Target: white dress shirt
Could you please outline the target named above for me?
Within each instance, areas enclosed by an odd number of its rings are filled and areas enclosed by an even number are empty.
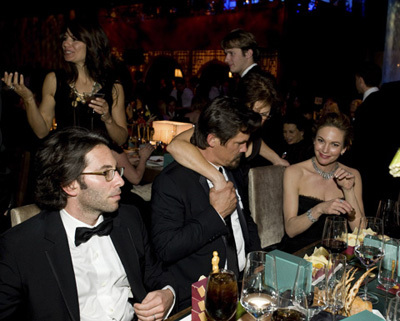
[[[253,63],[253,64],[249,66],[249,67],[245,69],[243,73],[242,72],[241,77],[243,77],[247,74],[250,69],[257,65],[257,63]]]
[[[372,87],[370,88],[364,92],[363,97],[363,102],[371,93],[379,91],[379,88],[377,87]]]
[[[81,244],[77,247],[74,242],[75,238],[75,231],[77,227],[84,227],[93,228],[93,226],[88,225],[74,218],[64,210],[60,210],[60,215],[66,231],[76,280],[79,301],[80,317],[80,321],[107,321],[111,320],[132,321],[134,314],[134,309],[127,299],[133,297],[126,273],[114,246],[111,240],[110,236],[101,236],[95,235],[86,242]],[[95,226],[99,225],[104,220],[103,216],[100,216]]]
[[[237,210],[235,210],[231,215],[231,220],[232,226],[236,247],[238,259],[238,267],[240,272],[244,270],[245,265],[246,261],[245,250],[245,244],[243,234],[241,227]],[[243,205],[239,194],[236,189],[237,201],[238,199],[238,204],[243,210]],[[223,174],[226,180],[229,180],[223,167],[222,166]],[[214,187],[211,181],[207,180],[209,187]],[[220,168],[211,163],[213,166],[218,169]],[[227,268],[227,262],[225,262],[225,268]],[[221,215],[221,219],[225,222]]]

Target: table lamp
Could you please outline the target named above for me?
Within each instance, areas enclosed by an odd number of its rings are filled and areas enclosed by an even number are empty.
[[[187,130],[193,127],[193,124],[189,123],[173,121],[161,120],[163,121],[154,121],[153,124],[154,133],[153,138],[154,141],[160,141],[165,144],[169,144],[173,138],[174,137],[182,132]]]

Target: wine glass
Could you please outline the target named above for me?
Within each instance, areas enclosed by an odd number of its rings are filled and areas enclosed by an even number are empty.
[[[325,276],[326,280],[326,293],[327,307],[329,307],[332,313],[333,317],[333,321],[336,321],[336,316],[339,310],[341,310],[344,306],[346,298],[346,287],[345,283],[346,279],[346,257],[344,254],[330,253],[328,260],[328,265]]]
[[[290,293],[290,291],[286,291],[278,295],[277,307],[272,314],[271,321],[307,321],[308,319],[305,311],[298,306],[298,301],[297,304],[294,300],[294,297]]]
[[[386,321],[400,321],[400,292],[397,292],[395,297],[389,300],[388,309],[387,307],[386,314]]]
[[[383,224],[382,219],[374,217],[361,217],[358,229],[358,234],[354,251],[355,255],[360,261],[366,269],[368,269],[384,257],[384,251],[383,247],[384,241]],[[365,301],[369,301],[373,304],[375,304],[379,301],[376,296],[368,292],[368,276],[365,281],[364,290],[359,291],[361,298]]]
[[[385,289],[385,310],[386,312],[388,297],[388,293],[389,289],[396,285],[397,281],[398,271],[398,240],[394,239],[390,239],[385,241],[383,247],[385,255],[383,259],[379,262],[379,266],[378,281]]]
[[[238,286],[235,274],[229,270],[223,269],[216,273],[212,273],[209,275],[205,297],[205,304],[206,312],[209,318],[215,321],[226,321],[231,319],[235,315],[238,301]]]
[[[106,97],[104,93],[94,92],[96,93],[90,92],[84,92],[83,95],[84,101],[85,99],[85,104],[87,104],[88,105],[91,101],[92,100],[96,98],[97,97],[102,98]],[[94,109],[89,107],[88,108],[88,112],[90,115],[90,127],[93,131],[94,127],[94,122],[93,117],[95,113]]]
[[[295,280],[292,292],[292,298],[294,305],[298,307],[306,316],[306,319],[309,320],[327,307],[326,296],[326,284],[325,280],[326,268],[326,264],[322,263],[319,263],[314,266],[307,262],[300,262],[298,266]]]
[[[263,316],[270,315],[276,306],[277,300],[277,292],[276,267],[275,256],[267,254],[266,252],[260,251],[249,252],[247,256],[242,285],[242,289],[240,302],[244,309],[257,320],[260,320]]]
[[[96,93],[90,92],[84,92],[83,95],[84,99],[86,104],[88,104],[93,100],[98,97],[99,98],[104,98],[105,96],[105,94],[104,93],[94,92]],[[94,111],[93,112],[94,114]]]
[[[391,199],[384,199],[379,201],[378,209],[377,210],[376,217],[383,219],[383,223],[385,234],[393,238],[400,238],[400,223],[399,206],[399,202]]]
[[[348,242],[347,219],[341,216],[328,216],[325,221],[324,226],[322,237],[322,246],[327,249],[331,253],[340,253],[346,250]]]

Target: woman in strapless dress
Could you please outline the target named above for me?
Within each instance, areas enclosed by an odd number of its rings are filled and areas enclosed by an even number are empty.
[[[287,252],[292,253],[311,243],[321,239],[325,218],[330,215],[351,215],[353,219],[348,221],[351,231],[358,225],[360,217],[365,216],[362,195],[362,183],[360,174],[357,170],[341,164],[338,159],[351,145],[351,127],[349,119],[344,115],[331,113],[322,117],[317,124],[314,142],[314,156],[310,159],[290,166],[285,170],[283,187],[284,191],[283,199],[285,230],[285,235],[282,240],[280,249]]]

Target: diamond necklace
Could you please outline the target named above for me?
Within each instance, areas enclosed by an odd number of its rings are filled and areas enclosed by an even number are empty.
[[[313,166],[316,172],[325,180],[331,179],[333,176],[335,172],[338,168],[339,166],[337,162],[333,170],[329,172],[325,172],[323,171],[319,168],[318,167],[315,161],[315,157],[312,157],[311,161],[312,161]]]

